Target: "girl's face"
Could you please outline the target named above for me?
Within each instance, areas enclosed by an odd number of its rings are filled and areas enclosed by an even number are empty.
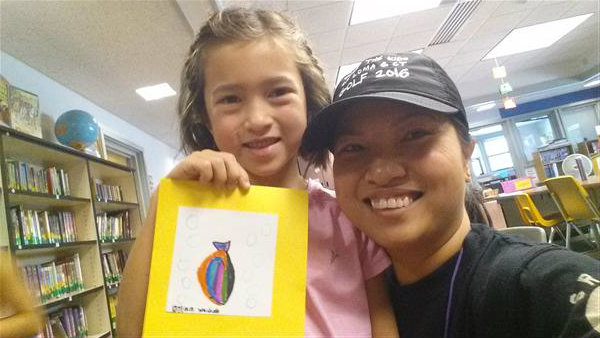
[[[464,207],[465,181],[469,180],[468,160],[473,147],[462,145],[454,127],[446,118],[416,107],[385,101],[373,101],[355,104],[346,111],[339,124],[335,135],[333,172],[338,201],[350,220],[379,244],[390,250],[408,247],[431,252],[444,245],[463,223],[468,221]]]
[[[207,54],[205,60],[205,84],[204,93],[207,111],[211,124],[211,131],[219,150],[233,154],[254,181],[267,181],[271,178],[285,176],[297,171],[296,159],[301,140],[307,121],[306,100],[301,76],[292,54],[281,45],[269,37],[254,41],[228,43],[212,48]]]

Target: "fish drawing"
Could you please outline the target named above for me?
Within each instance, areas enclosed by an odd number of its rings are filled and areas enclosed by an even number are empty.
[[[215,304],[220,305],[226,304],[232,292],[234,284],[235,278],[234,268],[231,261],[228,251],[230,247],[230,241],[226,242],[212,242],[217,250],[211,254],[205,259],[197,270],[197,278],[206,297]]]

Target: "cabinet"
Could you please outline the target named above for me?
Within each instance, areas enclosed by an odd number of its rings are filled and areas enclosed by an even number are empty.
[[[0,247],[9,250],[32,293],[48,316],[48,328],[63,316],[69,316],[69,322],[72,326],[71,333],[91,337],[114,337],[114,305],[118,291],[121,272],[130,249],[141,226],[141,218],[134,170],[78,151],[0,126],[0,169],[2,192],[0,196]]]

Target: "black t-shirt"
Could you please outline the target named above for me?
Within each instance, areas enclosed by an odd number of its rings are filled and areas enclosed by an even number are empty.
[[[600,261],[551,244],[534,244],[518,238],[497,233],[487,226],[474,224],[463,245],[464,252],[455,281],[449,320],[449,338],[505,338],[600,337]],[[400,287],[392,273],[388,274],[391,294],[397,318],[399,330],[402,337],[443,338],[449,288],[456,259],[456,255],[434,272],[417,283]]]

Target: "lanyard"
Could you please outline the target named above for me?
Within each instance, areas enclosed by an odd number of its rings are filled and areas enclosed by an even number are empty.
[[[455,280],[461,263],[463,252],[463,248],[460,249],[459,255],[456,262],[451,280],[450,287],[447,304],[446,311],[445,321],[444,334],[443,338],[448,338],[448,332],[450,324],[450,315],[452,306],[452,302],[454,287]]]

